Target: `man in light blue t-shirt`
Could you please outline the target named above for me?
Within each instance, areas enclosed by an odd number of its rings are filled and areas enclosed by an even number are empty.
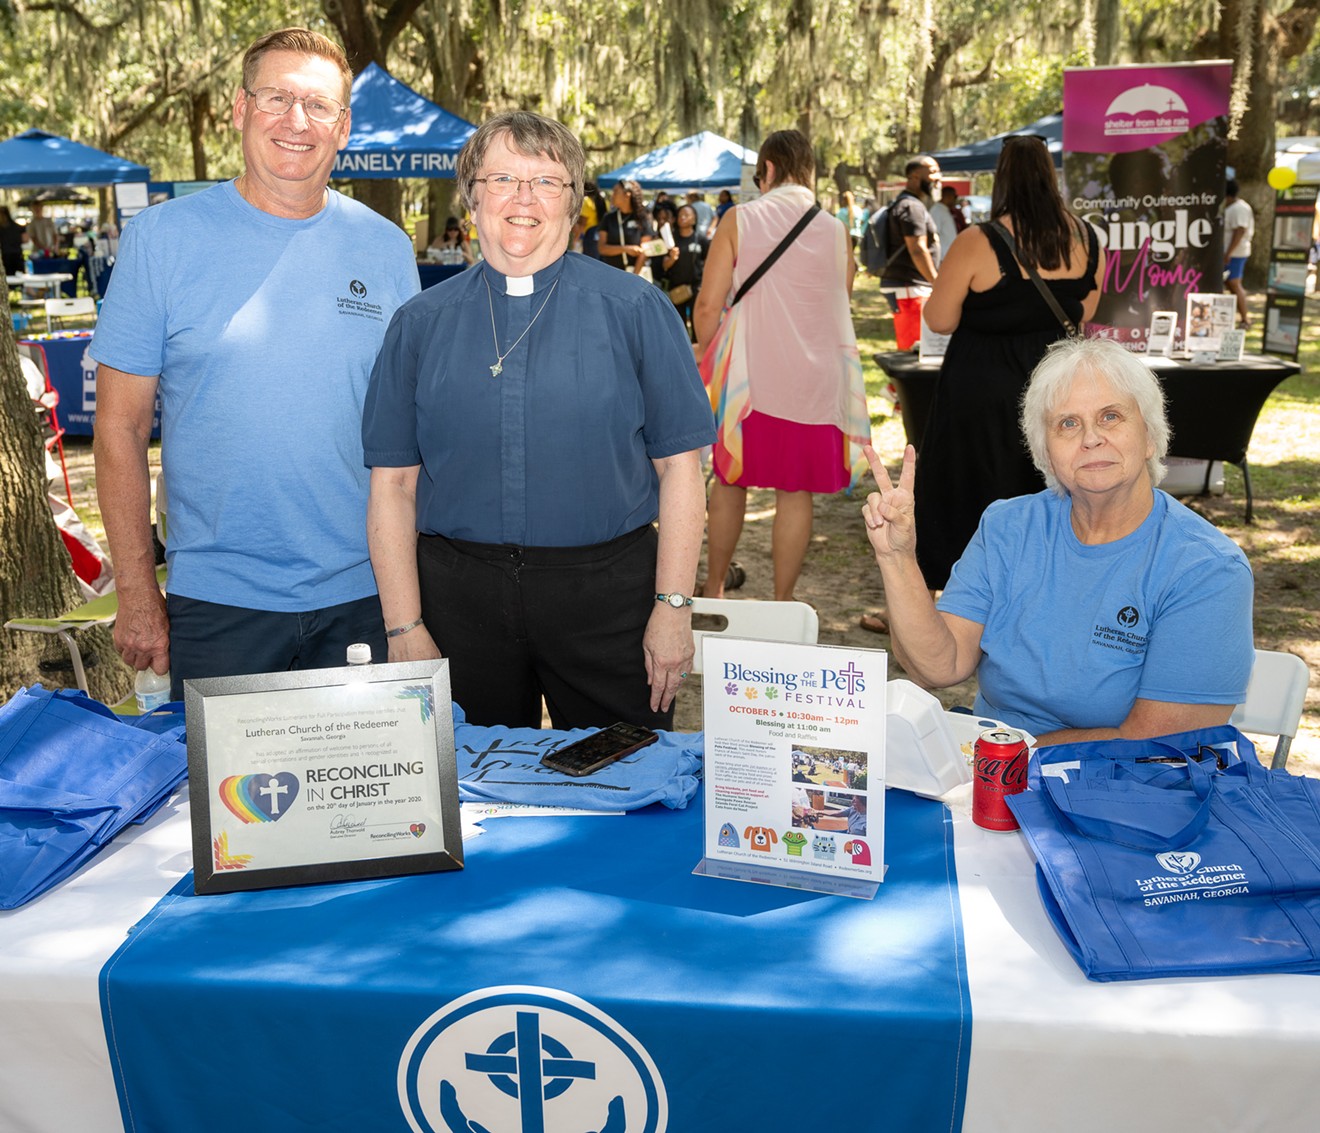
[[[420,288],[410,241],[396,225],[327,187],[336,154],[349,140],[351,73],[340,47],[317,33],[295,28],[263,35],[247,51],[232,118],[242,137],[244,170],[236,180],[145,210],[127,225],[90,353],[99,364],[96,454],[99,498],[119,582],[115,645],[130,667],[171,673],[175,698],[186,679],[342,665],[348,643],[367,641],[379,659],[385,656],[384,630],[365,535],[367,480],[360,437],[362,405],[372,365],[393,312]],[[168,499],[168,598],[161,598],[154,573],[147,450],[157,393],[161,402],[162,462]]]

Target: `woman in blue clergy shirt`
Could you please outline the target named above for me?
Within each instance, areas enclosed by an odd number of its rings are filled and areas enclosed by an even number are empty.
[[[559,123],[529,112],[509,112],[484,123],[461,150],[456,167],[457,182],[478,231],[484,262],[404,303],[391,322],[371,379],[362,423],[366,464],[372,469],[368,517],[369,548],[380,591],[391,662],[448,656],[453,697],[474,724],[540,727],[542,696],[556,729],[605,725],[621,720],[656,727],[671,726],[673,699],[694,657],[690,603],[704,525],[704,489],[698,452],[714,440],[713,419],[682,321],[662,290],[583,255],[565,255],[584,192],[584,154],[578,139]]]
[[[1020,423],[1034,462],[1049,486],[1042,492],[991,503],[936,606],[916,562],[913,493],[916,455],[909,445],[896,487],[872,449],[867,454],[880,491],[870,494],[862,512],[888,598],[895,655],[913,679],[928,687],[949,687],[977,673],[979,689],[974,711],[1026,729],[1044,743],[1157,736],[1224,723],[1245,695],[1254,659],[1252,633],[1253,578],[1246,557],[1231,540],[1157,487],[1164,474],[1169,435],[1161,386],[1136,355],[1104,339],[1057,342],[1035,369],[1023,398]]]

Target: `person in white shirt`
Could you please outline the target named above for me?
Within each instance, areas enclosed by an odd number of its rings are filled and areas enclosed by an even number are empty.
[[[948,251],[960,230],[953,212],[957,207],[957,191],[951,186],[942,187],[940,200],[931,206],[929,211],[938,235],[941,260]]]
[[[1244,329],[1249,326],[1249,315],[1243,279],[1244,270],[1251,253],[1255,222],[1253,210],[1247,202],[1239,198],[1239,187],[1237,181],[1229,178],[1226,183],[1226,207],[1224,212],[1226,288],[1236,296],[1238,326]]]

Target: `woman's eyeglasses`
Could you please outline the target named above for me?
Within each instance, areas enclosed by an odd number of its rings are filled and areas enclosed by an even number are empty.
[[[533,196],[542,200],[558,199],[570,184],[561,178],[550,176],[521,179],[505,174],[494,174],[484,177],[473,178],[473,182],[486,184],[487,192],[496,197],[511,197],[518,193],[522,184],[527,184]]]

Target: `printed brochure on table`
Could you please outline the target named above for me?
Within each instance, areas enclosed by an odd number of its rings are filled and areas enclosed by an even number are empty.
[[[704,640],[703,662],[705,709],[705,863],[876,883],[883,879],[886,688],[887,654],[877,650],[764,642],[722,637]]]

